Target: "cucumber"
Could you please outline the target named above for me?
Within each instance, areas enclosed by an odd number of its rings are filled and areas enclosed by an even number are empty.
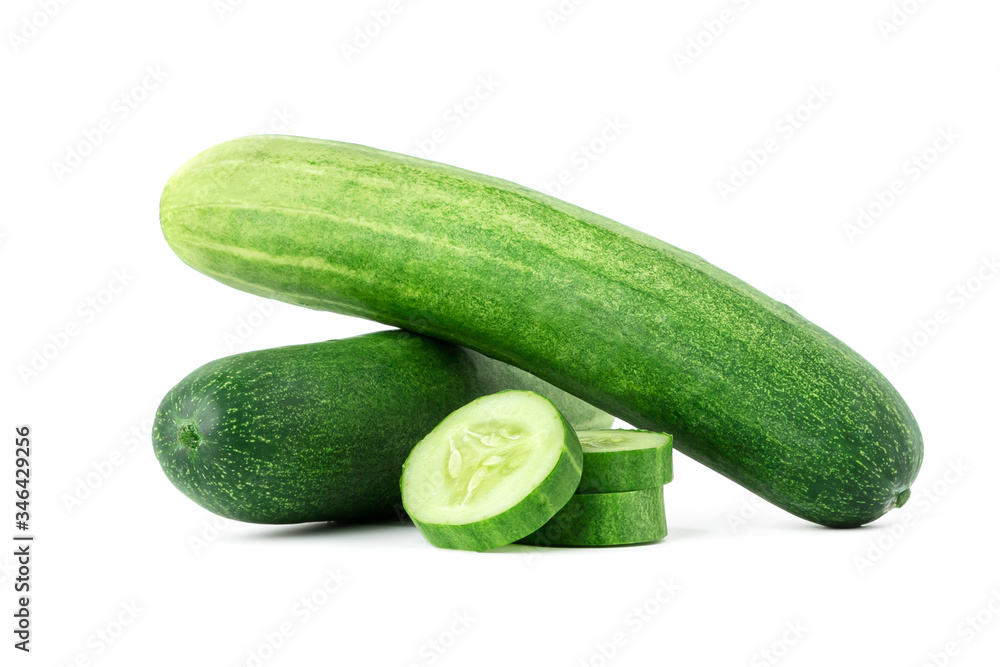
[[[673,479],[672,452],[672,437],[667,434],[635,430],[614,429],[610,430],[582,430],[577,433],[582,448],[584,465],[581,481],[576,493],[601,493],[634,491],[664,486]]]
[[[571,498],[581,479],[582,451],[574,430],[550,401],[535,392],[507,391],[479,398],[449,415],[413,448],[404,465],[400,483],[404,508],[426,539],[437,547],[482,551],[512,543],[544,525]]]
[[[547,391],[539,380],[521,371],[511,371],[498,362],[454,345],[402,331],[389,331],[332,341],[243,353],[214,361],[192,372],[168,393],[157,410],[152,435],[155,454],[170,481],[197,504],[229,519],[270,524],[378,518],[400,511],[399,471],[411,448],[447,414],[478,397],[512,387],[539,390],[586,423],[611,419],[559,390]]]
[[[914,417],[892,385],[855,351],[792,310],[698,257],[608,219],[522,186],[444,165],[355,145],[291,137],[269,136],[231,141],[207,150],[182,167],[165,186],[160,205],[161,228],[172,249],[190,266],[233,287],[296,304],[364,317],[455,342],[524,369],[641,429],[673,433],[676,448],[795,515],[828,526],[859,526],[904,503],[922,461],[923,442]]]
[[[518,542],[534,546],[611,546],[653,542],[661,539],[667,535],[667,530],[662,487],[615,493],[575,494],[566,505],[541,528]]]

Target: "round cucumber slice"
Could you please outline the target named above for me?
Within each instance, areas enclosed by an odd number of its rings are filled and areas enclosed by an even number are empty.
[[[550,401],[539,394],[527,391],[506,391],[480,398],[453,412],[416,445],[404,464],[401,480],[403,507],[428,541],[439,547],[482,551],[509,544],[540,528],[572,497],[581,479],[582,453],[576,433]]]
[[[582,430],[577,433],[582,447],[584,462],[584,469],[577,493],[614,493],[661,487],[673,479],[672,454],[672,436],[667,434],[636,430],[612,429],[608,430]]]
[[[661,539],[667,535],[667,530],[662,487],[627,492],[590,494],[577,494],[551,519],[540,529],[518,542],[534,546],[613,546],[653,542]]]

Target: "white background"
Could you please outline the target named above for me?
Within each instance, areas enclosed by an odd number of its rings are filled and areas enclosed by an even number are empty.
[[[5,0],[2,19],[2,215],[0,219],[4,441],[0,536],[13,532],[13,426],[27,422],[33,429],[34,651],[28,656],[12,649],[12,549],[1,550],[3,664],[256,664],[249,655],[286,622],[294,633],[261,664],[852,665],[994,664],[1000,647],[1000,542],[996,537],[997,399],[999,281],[989,263],[999,249],[997,182],[1000,51],[996,36],[1000,5],[986,1],[908,3],[893,27],[890,0],[807,3],[786,0],[665,3],[592,0],[555,22],[556,2],[402,2],[388,24],[350,59],[343,49],[388,2],[306,1],[53,2],[47,19],[36,0]],[[221,523],[176,491],[161,473],[148,442],[149,421],[162,394],[195,367],[227,353],[346,336],[381,328],[375,324],[275,303],[267,318],[252,315],[263,302],[214,282],[183,265],[162,240],[157,219],[158,195],[174,169],[216,142],[267,129],[413,152],[440,127],[433,158],[542,189],[568,170],[562,197],[699,254],[791,305],[865,355],[896,384],[922,425],[927,455],[910,504],[862,530],[839,531],[814,527],[771,506],[681,455],[666,495],[670,536],[660,544],[638,548],[534,551],[514,547],[483,554],[435,550],[410,525],[272,527]],[[903,192],[858,235],[845,231],[898,178]],[[755,172],[724,200],[718,188],[736,169]],[[348,578],[334,594],[321,592],[328,570]],[[740,165],[766,145],[774,149],[762,166]],[[310,595],[324,602],[306,617],[296,605]],[[68,171],[59,166],[74,151],[86,154]],[[477,107],[458,123],[452,106]],[[925,153],[935,160],[924,169],[911,160]],[[595,142],[591,159],[578,149]]]

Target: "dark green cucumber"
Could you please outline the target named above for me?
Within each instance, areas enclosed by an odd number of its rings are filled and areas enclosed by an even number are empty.
[[[186,263],[230,286],[291,303],[365,317],[459,343],[529,371],[640,428],[673,433],[675,447],[797,516],[830,526],[859,526],[904,502],[922,461],[923,441],[912,413],[886,378],[849,347],[787,307],[696,256],[603,217],[516,184],[440,164],[355,145],[291,137],[271,136],[237,140],[212,147],[183,166],[164,188],[160,212],[164,236]]]
[[[578,434],[583,452],[584,466],[582,477],[577,493],[615,493],[662,487],[673,479],[672,452],[672,440],[671,435],[646,431],[619,429],[601,430],[579,430]]]
[[[583,455],[575,432],[549,399],[531,391],[505,391],[475,400],[449,415],[415,446],[405,462],[400,482],[403,505],[413,522],[430,543],[438,547],[482,551],[513,543],[546,524],[573,495],[580,481]]]
[[[480,396],[511,388],[539,390],[586,423],[611,420],[607,415],[523,372],[508,370],[499,362],[453,345],[400,330],[320,343],[249,352],[214,361],[192,372],[166,395],[157,411],[152,434],[155,453],[169,480],[192,500],[213,512],[232,519],[269,524],[362,519],[390,516],[400,508],[399,476],[402,465],[413,446],[447,414]]]
[[[662,487],[615,493],[577,494],[540,529],[520,540],[519,543],[534,546],[614,546],[653,542],[661,539],[667,535],[667,530]]]

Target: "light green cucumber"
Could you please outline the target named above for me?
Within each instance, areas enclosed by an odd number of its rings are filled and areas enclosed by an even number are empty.
[[[540,546],[613,546],[652,542],[662,539],[667,533],[662,487],[615,493],[575,494],[566,505],[541,528],[518,542],[525,545]]]
[[[482,551],[510,544],[544,525],[572,497],[581,477],[582,453],[575,432],[549,400],[532,391],[507,391],[477,399],[449,415],[415,446],[404,464],[400,481],[403,507],[427,540],[438,547]]]
[[[584,469],[577,493],[609,493],[631,491],[661,487],[673,479],[672,453],[672,437],[667,434],[636,430],[609,429],[577,431],[583,453]]]

